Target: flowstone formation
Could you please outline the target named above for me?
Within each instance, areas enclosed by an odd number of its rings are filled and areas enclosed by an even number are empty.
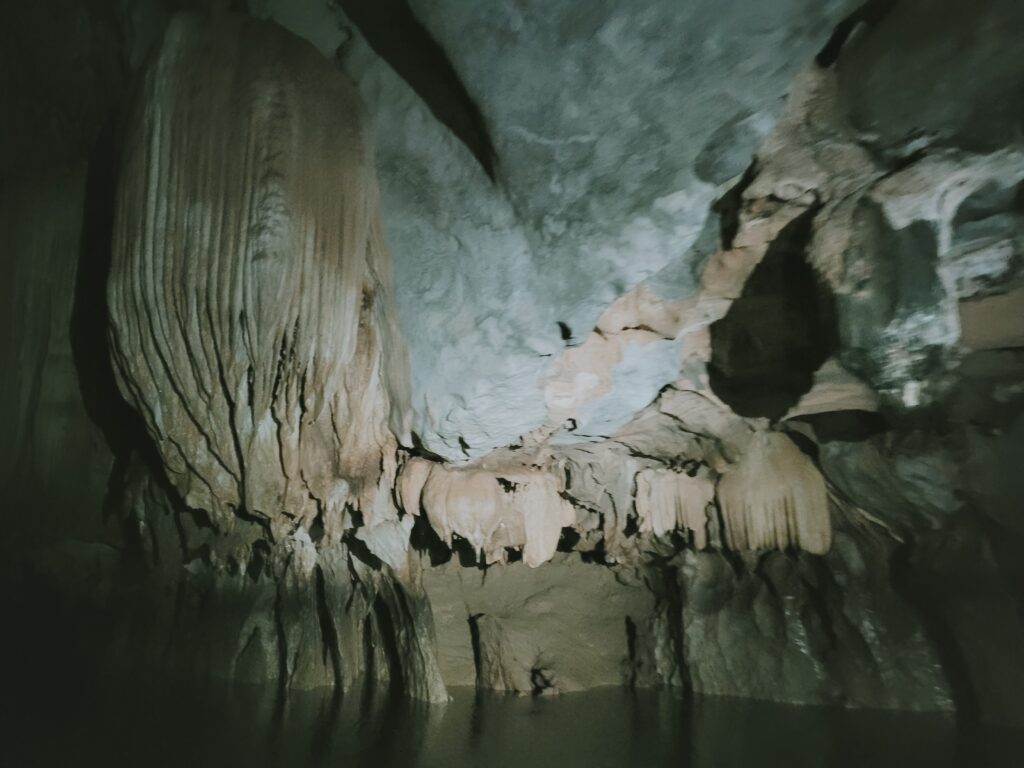
[[[428,647],[420,664],[402,644],[411,619],[405,597],[396,597],[398,613],[376,628],[391,637],[371,643],[376,648],[394,646],[386,665],[343,647],[333,614],[351,600],[330,599],[339,581],[366,587],[369,606],[392,586],[386,575],[361,578],[347,566],[343,532],[356,526],[409,541],[393,503],[397,445],[388,420],[401,435],[406,373],[393,322],[388,256],[380,231],[376,184],[362,107],[353,87],[309,46],[274,26],[241,17],[179,16],[170,22],[128,121],[115,216],[109,297],[113,357],[123,395],[142,415],[176,495],[212,533],[199,562],[217,578],[257,581],[247,594],[258,594],[264,567],[279,583],[268,615],[243,619],[228,660],[228,674],[282,677],[281,682],[312,685],[343,681],[343,664],[384,676],[423,666],[401,677],[410,692],[432,700],[444,696]],[[391,566],[407,572],[402,543]],[[154,530],[142,502],[138,522]],[[218,583],[212,590],[231,594],[237,587]],[[155,554],[164,544],[154,535],[148,543]],[[316,660],[322,641],[335,646]],[[223,619],[198,617],[199,625]]]
[[[309,527],[318,516],[328,533],[338,529],[346,505],[371,521],[393,486],[395,442],[387,425],[390,414],[401,435],[404,373],[392,318],[388,256],[381,236],[375,177],[362,108],[353,87],[309,47],[274,27],[241,18],[178,17],[169,24],[159,55],[150,66],[124,139],[109,288],[113,351],[123,394],[142,413],[172,482],[188,506],[209,511],[217,524],[229,524],[238,511],[266,522],[274,535],[282,514]]]
[[[74,300],[77,315],[95,314],[114,366],[109,382],[78,364],[78,377],[131,411],[85,403],[112,447],[96,477],[113,467],[105,504],[111,543],[73,555],[95,571],[107,664],[279,685],[371,694],[382,688],[439,703],[452,685],[536,695],[620,684],[807,704],[954,711],[964,719],[1024,723],[1020,555],[1024,540],[1016,467],[1022,454],[1024,163],[1019,121],[944,60],[945,41],[967,34],[961,52],[1013,94],[1024,82],[1010,30],[1021,9],[1000,0],[973,12],[955,1],[939,22],[930,3],[724,3],[496,3],[486,9],[455,2],[391,4],[394,26],[352,3],[252,1],[245,14],[204,11],[151,22],[160,31],[118,129],[109,268],[82,269]],[[3,217],[21,254],[57,248],[26,233],[33,220],[62,221],[54,236],[70,239],[81,183],[37,187]],[[47,326],[31,299],[15,356],[45,381]],[[26,418],[16,421],[21,466],[34,451]],[[919,102],[936,78],[950,93]],[[143,48],[139,9],[130,40]]]

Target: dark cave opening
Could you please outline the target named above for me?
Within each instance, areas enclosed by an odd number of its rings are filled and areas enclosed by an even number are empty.
[[[433,114],[453,132],[467,147],[492,181],[495,177],[496,154],[482,115],[443,50],[419,21],[405,0],[386,0],[375,2],[363,0],[338,0],[338,4],[364,36],[371,47],[396,70],[425,102]]]
[[[711,325],[711,359],[708,368],[711,389],[738,414],[749,417],[766,417],[774,421],[782,418],[812,386],[814,373],[838,347],[838,337],[834,296],[829,288],[805,257],[816,209],[812,208],[794,219],[780,232],[748,279],[741,294],[724,317]]]

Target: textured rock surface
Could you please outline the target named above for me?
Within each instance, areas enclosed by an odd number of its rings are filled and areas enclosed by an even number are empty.
[[[115,359],[123,394],[142,414],[175,491],[195,513],[193,538],[184,540],[185,601],[195,601],[198,614],[186,619],[210,634],[196,648],[198,668],[241,679],[276,679],[287,688],[350,683],[361,674],[397,682],[414,697],[436,700],[446,696],[433,662],[429,605],[392,579],[391,567],[407,575],[408,526],[402,527],[392,500],[396,443],[387,421],[401,434],[406,370],[392,322],[387,253],[380,235],[372,157],[355,89],[308,45],[271,25],[239,17],[178,16],[170,24],[128,122],[115,222],[109,294]],[[361,523],[362,562],[340,540],[357,515]],[[141,535],[150,525],[145,501],[130,506]],[[155,554],[169,543],[156,534],[148,539]],[[213,72],[198,91],[191,84]]]
[[[134,663],[141,669],[165,669],[181,675],[207,676],[251,682],[275,681],[282,691],[330,686],[349,692],[367,683],[393,686],[416,698],[439,702],[447,697],[437,664],[430,605],[416,579],[399,580],[355,542],[315,543],[301,526],[284,541],[269,542],[256,522],[240,521],[228,536],[210,525],[202,513],[183,508],[163,482],[156,480],[142,464],[134,464],[128,478],[122,515],[139,540],[140,562],[135,565],[138,582],[128,613],[119,620],[114,645],[104,650],[115,668]]]
[[[370,18],[318,0],[249,2],[249,15],[276,19],[321,51],[268,23],[222,12],[222,2],[166,25],[167,7],[96,2],[52,33],[86,63],[76,82],[96,99],[62,87],[48,106],[19,85],[20,112],[54,118],[37,140],[20,128],[3,152],[8,321],[0,352],[15,375],[0,382],[12,438],[2,456],[5,507],[15,510],[5,587],[42,607],[41,638],[74,638],[113,666],[350,692],[386,685],[437,702],[452,684],[534,694],[617,684],[850,707],[955,710],[961,718],[1024,723],[1020,691],[1022,518],[1020,514],[1022,157],[1012,138],[1019,121],[1020,50],[1006,38],[1017,10],[1001,0],[978,10],[906,0],[843,38],[843,3],[507,3],[409,3],[451,65],[411,75],[423,38],[398,59]],[[103,139],[104,112],[152,45],[159,45],[112,143]],[[108,281],[109,209],[113,145],[121,149],[113,262]],[[467,132],[460,88],[477,106],[492,156]],[[109,326],[120,387],[134,412],[118,399],[104,334]],[[20,160],[51,154],[46,173],[26,174]],[[35,74],[45,79],[72,67],[70,53]]]
[[[414,294],[400,296],[403,307],[417,307],[417,328],[408,333],[418,385],[435,423],[418,418],[424,433],[441,439],[435,451],[452,457],[456,436],[464,434],[472,448],[501,445],[539,425],[542,414],[519,406],[521,398],[533,401],[541,382],[519,379],[522,371],[537,370],[535,355],[558,353],[558,321],[578,340],[585,339],[607,306],[637,284],[669,267],[669,279],[652,281],[656,293],[685,297],[693,288],[684,271],[700,266],[700,250],[694,251],[720,185],[739,175],[771,126],[793,73],[806,62],[844,10],[841,2],[760,4],[678,3],[648,0],[625,7],[609,2],[581,4],[571,1],[502,3],[466,9],[458,2],[414,2],[410,5],[446,51],[486,120],[499,158],[497,174],[528,248],[497,253],[480,234],[464,239],[454,263],[472,260],[526,262],[528,305],[507,302],[504,282],[453,275],[462,306],[476,315],[472,357],[452,371],[450,361],[417,359],[417,346],[433,349],[468,343],[464,334],[423,324],[436,311],[447,315],[451,291],[437,310]],[[647,402],[674,377],[677,346],[644,340],[623,354],[611,393],[605,396],[606,419],[624,421],[645,404],[641,381],[646,379]],[[389,224],[399,271],[409,238],[397,216]],[[512,373],[527,391],[512,398],[489,383],[509,379]],[[539,85],[535,62],[548,61]],[[479,422],[501,430],[480,435]],[[434,388],[434,381],[457,384]]]
[[[454,560],[424,573],[424,587],[430,595],[438,628],[438,658],[442,673],[450,685],[472,685],[521,693],[574,691],[601,685],[618,685],[629,682],[637,656],[636,625],[647,626],[654,611],[654,598],[637,574],[581,562],[577,556],[561,554],[537,572],[518,563],[487,571],[462,568]]]
[[[109,290],[115,359],[123,394],[142,414],[175,486],[188,505],[211,512],[219,524],[228,524],[239,511],[275,523],[283,513],[310,523],[320,513],[327,529],[336,531],[347,503],[371,521],[378,508],[378,480],[386,474],[395,441],[386,427],[390,410],[387,385],[403,391],[404,370],[392,331],[387,254],[380,236],[372,158],[356,93],[312,48],[274,27],[235,16],[210,21],[182,15],[171,22],[129,122],[122,161]],[[395,402],[397,432],[401,434],[403,402]]]
[[[824,559],[770,552],[732,563],[716,554],[691,554],[684,558],[679,571],[679,587],[683,592],[682,631],[690,677],[694,691],[780,701],[905,709],[953,709],[954,703],[935,648],[905,601],[889,590],[888,563],[893,543],[869,528],[842,532],[832,553]]]
[[[680,264],[706,226],[718,186],[743,171],[751,153],[770,128],[792,74],[807,61],[843,11],[843,3],[775,3],[752,14],[741,4],[696,3],[681,12],[676,3],[651,1],[628,9],[601,2],[582,10],[573,2],[469,8],[432,3],[411,6],[442,46],[482,112],[499,156],[495,186],[468,150],[438,124],[410,89],[356,37],[327,34],[331,22],[319,3],[260,3],[261,11],[313,40],[328,54],[342,41],[345,67],[356,79],[375,121],[386,232],[394,254],[398,307],[411,358],[414,428],[430,449],[452,460],[478,455],[513,441],[545,421],[545,406],[538,396],[553,360],[565,346],[558,322],[578,341],[585,338],[606,307],[628,289],[661,271],[651,286],[671,298],[693,292],[688,270],[700,262],[699,250]],[[607,418],[623,423],[644,404],[635,373],[648,380],[646,402],[674,377],[677,346],[644,338],[625,363],[619,393],[606,400]],[[554,62],[537,88],[536,61]]]

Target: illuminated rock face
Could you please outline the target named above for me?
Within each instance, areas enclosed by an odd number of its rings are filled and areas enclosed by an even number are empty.
[[[482,116],[496,155],[493,183],[468,149],[432,115],[424,101],[362,41],[359,31],[340,32],[315,15],[322,2],[259,2],[268,15],[317,41],[329,56],[338,44],[340,63],[356,79],[375,121],[386,232],[394,257],[399,318],[410,349],[413,426],[427,448],[453,462],[483,456],[544,425],[571,393],[587,391],[592,399],[578,420],[580,436],[606,434],[622,425],[677,376],[680,349],[675,333],[646,315],[635,326],[600,344],[588,340],[595,325],[621,332],[604,313],[626,293],[641,286],[651,304],[693,297],[703,260],[716,250],[717,218],[710,208],[724,186],[743,171],[780,114],[791,79],[806,65],[847,10],[843,1],[750,3],[745,0],[636,0],[628,4],[571,0],[501,0],[468,6],[460,0],[410,0],[408,6],[446,55]],[[579,351],[584,347],[609,359],[608,369],[553,390],[548,386],[554,363],[568,348]]]
[[[396,436],[404,433],[405,354],[394,329],[388,257],[380,229],[375,172],[364,112],[354,87],[311,47],[274,25],[234,16],[178,16],[170,22],[127,122],[116,207],[108,294],[113,359],[122,394],[141,415],[175,492],[205,525],[185,524],[181,567],[197,578],[219,611],[189,617],[205,634],[191,663],[211,674],[253,680],[277,679],[285,687],[350,686],[361,676],[394,681],[418,699],[442,700],[446,694],[434,660],[429,606],[410,580],[407,558],[409,526],[401,523],[392,493],[397,469]],[[168,558],[159,508],[147,501],[144,476],[128,486],[140,502],[130,504],[149,545],[147,559]],[[341,541],[358,518],[361,538]],[[363,644],[376,649],[375,656],[355,651]],[[359,544],[376,554],[352,554]],[[188,561],[193,546],[205,554]]]
[[[163,29],[119,135],[112,264],[91,270],[69,260],[92,188],[81,171],[4,190],[0,222],[16,255],[9,297],[17,328],[0,354],[31,373],[3,384],[18,416],[3,475],[63,476],[77,465],[72,446],[93,445],[75,389],[119,391],[145,428],[89,461],[89,509],[108,487],[109,545],[68,547],[38,559],[104,571],[95,589],[113,597],[126,564],[147,600],[122,647],[154,667],[297,688],[393,684],[408,695],[439,702],[452,684],[536,694],[623,683],[804,703],[982,712],[988,719],[1024,720],[1017,680],[1024,632],[1008,584],[1020,551],[1021,329],[1024,157],[979,102],[963,143],[960,108],[922,113],[926,134],[905,134],[917,111],[889,125],[879,93],[926,94],[917,60],[901,47],[930,5],[911,0],[814,63],[843,4],[695,1],[591,2],[409,3],[475,101],[494,156],[484,163],[403,70],[380,57],[352,24],[324,0],[251,0],[248,15],[178,15]],[[102,342],[65,358],[69,306],[92,317]],[[986,23],[1014,5],[994,0],[983,13],[942,17],[944,24]],[[116,384],[82,363],[112,358]],[[937,33],[926,42],[929,62],[950,38]],[[273,18],[315,43],[320,52],[265,18]],[[59,534],[88,541],[85,523]],[[1001,83],[1017,77],[992,56]]]
[[[402,430],[404,371],[393,328],[388,255],[381,237],[374,166],[363,109],[353,86],[311,47],[274,26],[234,16],[208,20],[187,15],[172,20],[128,122],[117,203],[109,294],[114,356],[122,393],[142,413],[172,482],[188,506],[208,511],[223,526],[237,515],[255,516],[275,528],[297,518],[308,528],[319,514],[327,531],[338,533],[346,506],[371,520],[393,482],[395,442],[387,422]]]

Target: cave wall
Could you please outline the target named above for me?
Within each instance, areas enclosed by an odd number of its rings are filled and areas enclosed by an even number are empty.
[[[0,143],[0,229],[6,278],[0,290],[5,313],[0,334],[0,407],[8,433],[0,450],[0,503],[7,532],[1,548],[4,605],[22,591],[53,588],[52,597],[81,592],[88,581],[98,594],[111,584],[119,559],[120,531],[105,502],[116,462],[104,425],[113,406],[103,372],[110,373],[104,341],[107,323],[101,298],[106,277],[104,193],[110,193],[109,132],[112,111],[125,91],[126,79],[115,16],[105,3],[60,3],[49,8],[29,5],[5,9],[1,87],[10,119],[4,121]]]
[[[3,357],[8,375],[4,376],[2,399],[8,432],[3,451],[3,487],[11,502],[5,506],[13,537],[32,547],[49,544],[58,538],[69,537],[85,540],[105,536],[98,514],[90,514],[101,509],[113,461],[99,428],[89,418],[79,384],[71,326],[75,301],[86,183],[85,169],[81,167],[61,173],[9,182],[3,186],[3,238],[9,258],[10,279],[4,284],[5,327]],[[17,513],[19,504],[31,504],[36,514]],[[60,483],[51,482],[53,477],[64,478]]]
[[[823,48],[846,4],[694,5],[648,2],[639,7],[502,4],[482,10],[411,3],[413,52],[427,39],[447,57],[432,93],[380,42],[381,27],[330,4],[262,2],[225,17],[221,3],[89,3],[46,25],[24,8],[15,24],[47,32],[6,47],[16,61],[45,63],[5,84],[24,118],[5,140],[2,223],[6,258],[3,406],[13,428],[2,457],[8,611],[31,627],[33,605],[110,667],[372,693],[383,686],[438,702],[452,684],[536,694],[618,683],[809,704],[954,711],[966,719],[1020,723],[1021,526],[1016,471],[1021,445],[1021,152],[1007,137],[1020,119],[987,89],[968,95],[949,46],[992,75],[995,92],[1013,95],[1020,76],[1015,43],[1002,38],[1016,8],[993,1],[977,13],[954,1],[945,17],[909,0]],[[757,397],[779,388],[722,329],[738,318],[757,331],[757,314],[786,305],[779,283],[753,277],[783,244],[835,310],[790,320],[799,343],[801,323],[835,323],[826,361],[813,360],[781,407],[738,415],[708,369],[730,356]],[[763,358],[808,355],[788,343]],[[478,111],[467,139],[465,99]],[[937,78],[949,92],[924,99]],[[58,617],[64,600],[80,624]]]
[[[481,115],[496,152],[494,184],[469,150],[434,120],[413,92],[355,31],[333,42],[342,65],[357,82],[375,120],[385,226],[394,253],[399,318],[410,349],[414,428],[427,448],[453,462],[481,456],[561,417],[546,385],[551,363],[570,345],[583,343],[610,304],[644,281],[658,299],[686,298],[695,291],[695,270],[709,251],[700,236],[715,223],[709,209],[719,186],[743,170],[752,152],[771,128],[789,81],[844,11],[844,3],[771,3],[751,11],[745,5],[645,1],[626,8],[613,3],[501,3],[469,9],[458,3],[409,3],[412,13],[441,46]],[[607,434],[624,423],[677,375],[678,344],[657,334],[637,334],[616,357],[623,375],[581,394],[593,411],[577,416],[581,434]],[[267,14],[303,35],[310,28],[291,5],[264,3]],[[542,74],[535,72],[535,61],[551,62]]]

